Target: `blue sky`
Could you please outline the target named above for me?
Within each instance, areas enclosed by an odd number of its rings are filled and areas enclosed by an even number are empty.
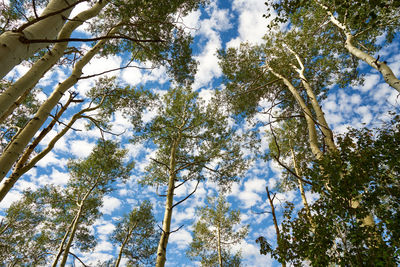
[[[267,29],[267,20],[261,16],[267,11],[263,0],[212,0],[206,8],[196,11],[184,18],[184,22],[188,27],[195,38],[193,46],[194,56],[199,63],[199,67],[193,87],[200,92],[200,96],[206,99],[210,97],[215,89],[220,88],[221,74],[216,55],[216,50],[237,46],[242,42],[260,43]],[[137,182],[155,149],[141,144],[130,144],[126,142],[130,137],[130,122],[117,112],[113,118],[113,132],[119,133],[124,132],[121,136],[107,136],[111,138],[121,140],[129,151],[128,156],[137,162],[134,174],[127,184],[116,184],[116,190],[105,198],[102,211],[105,215],[93,225],[93,230],[99,241],[93,253],[81,254],[81,258],[88,264],[115,257],[118,247],[114,247],[108,240],[108,236],[114,229],[116,221],[123,213],[127,213],[145,199],[151,199],[160,226],[164,210],[164,199],[156,196],[154,188],[138,186]],[[272,190],[279,179],[281,170],[275,162],[255,161],[243,179],[233,186],[228,198],[234,208],[241,208],[243,224],[250,224],[250,232],[247,238],[234,249],[241,249],[244,266],[280,266],[268,256],[259,255],[259,249],[254,240],[261,235],[265,236],[270,240],[275,240],[275,231],[273,227],[271,215],[253,213],[268,210],[269,206],[266,198],[265,185]],[[361,127],[365,124],[379,127],[379,122],[386,117],[387,111],[399,106],[396,91],[390,88],[376,72],[372,71],[368,65],[360,64],[361,71],[366,73],[364,85],[341,89],[333,88],[322,105],[328,121],[335,133],[343,133],[348,126]],[[19,181],[14,188],[0,204],[0,209],[4,210],[13,201],[20,197],[23,189],[30,188],[34,189],[49,183],[65,185],[68,179],[65,165],[69,157],[86,157],[101,134],[95,130],[77,132],[71,131],[58,142],[54,149]],[[195,208],[203,204],[207,196],[216,192],[217,186],[209,182],[199,184],[196,194],[175,209],[172,221],[172,230],[184,225],[182,229],[171,235],[167,253],[167,266],[196,266],[195,262],[190,262],[184,255],[186,249],[191,240],[191,226],[195,218]],[[148,71],[131,68],[110,74],[117,75],[121,82],[132,85],[142,85],[153,90],[168,88],[168,78],[164,68]],[[95,58],[84,70],[84,74],[88,75],[119,67],[126,60],[121,56],[111,56],[107,58]],[[37,96],[41,99],[45,99],[54,85],[68,77],[69,69],[64,67],[58,67],[48,73],[39,83],[46,89]],[[385,58],[398,78],[400,74],[400,49],[399,42],[395,42],[378,53]],[[278,193],[277,199],[293,201],[300,207],[300,199],[297,192]],[[74,89],[82,95],[90,89],[94,80],[80,80]],[[194,181],[178,189],[176,193],[176,200],[191,192],[195,185]],[[17,77],[27,70],[28,66],[18,66],[8,77]],[[45,140],[44,145],[61,129],[58,125]],[[74,128],[83,129],[86,122],[82,120],[75,123]],[[151,119],[154,115],[154,111],[148,110],[144,118]],[[268,146],[264,137],[261,141],[261,148],[265,150]],[[260,115],[255,118],[261,122],[267,121],[267,117]],[[71,16],[86,8],[82,3]],[[261,127],[257,131],[264,136],[265,128]],[[316,197],[308,192],[307,196],[310,201]],[[282,210],[277,200],[278,212]],[[79,29],[83,35],[84,26]],[[269,103],[262,103],[266,108]]]

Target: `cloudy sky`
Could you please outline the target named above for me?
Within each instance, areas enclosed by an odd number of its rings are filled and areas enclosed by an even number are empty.
[[[216,57],[216,50],[237,46],[242,42],[260,43],[266,31],[267,20],[261,16],[267,12],[263,0],[212,0],[206,8],[196,11],[184,18],[184,22],[188,27],[195,38],[193,46],[194,56],[199,64],[193,88],[199,91],[201,96],[205,98],[209,97],[215,89],[220,87],[221,70]],[[244,178],[238,183],[233,185],[228,198],[234,208],[241,208],[243,224],[250,224],[250,234],[236,249],[241,248],[244,265],[249,266],[280,266],[269,257],[260,255],[255,239],[261,235],[275,241],[275,233],[271,217],[268,213],[259,215],[254,212],[267,211],[269,207],[266,197],[265,188],[267,184],[272,191],[279,178],[280,170],[276,164],[259,160],[254,162]],[[360,127],[364,124],[378,126],[380,121],[385,118],[386,112],[399,104],[396,92],[383,82],[380,76],[365,65],[361,65],[362,71],[367,73],[364,85],[351,88],[331,90],[327,98],[322,105],[329,123],[337,134],[344,132],[348,126]],[[129,157],[137,162],[135,173],[126,184],[118,184],[115,191],[106,197],[101,211],[105,215],[93,225],[93,230],[98,239],[98,244],[92,254],[81,254],[83,260],[89,264],[102,259],[106,260],[115,256],[118,248],[113,246],[108,240],[108,236],[114,229],[116,220],[124,213],[128,212],[144,199],[150,199],[154,205],[158,223],[162,221],[164,199],[156,196],[154,188],[138,186],[136,181],[142,175],[150,156],[154,151],[142,144],[125,144],[129,151]],[[82,158],[88,155],[100,134],[97,130],[76,132],[71,131],[57,143],[54,150],[42,160],[17,183],[15,187],[0,204],[2,210],[8,207],[10,203],[20,197],[22,190],[29,188],[34,189],[47,184],[65,185],[69,179],[65,168],[68,157]],[[182,229],[171,235],[167,253],[167,266],[195,266],[183,255],[191,240],[191,226],[195,218],[195,208],[203,204],[207,195],[213,195],[217,188],[215,184],[206,182],[199,185],[196,194],[175,209],[172,222],[172,230],[184,225]],[[130,68],[111,74],[118,76],[121,82],[132,85],[142,85],[152,87],[151,89],[166,88],[169,80],[163,68],[157,69],[150,72],[134,68]],[[119,68],[127,59],[117,56],[105,58],[95,58],[84,70],[85,75],[95,74],[113,68]],[[399,43],[395,42],[380,53],[381,57],[385,57],[397,76],[400,76],[400,62]],[[113,132],[124,133],[117,138],[124,142],[130,138],[130,123],[118,112],[113,119]],[[40,82],[43,87],[50,88],[67,77],[68,70],[60,67],[48,73]],[[280,201],[288,200],[300,205],[300,199],[295,191],[276,195]],[[73,88],[83,95],[93,84],[93,80],[82,80]],[[194,187],[195,183],[188,183],[186,187],[181,187],[176,193],[176,198],[185,197]],[[26,72],[26,67],[19,66],[9,75],[15,77]],[[61,129],[58,125],[46,139],[46,143]],[[73,128],[84,129],[85,121],[78,121]],[[50,91],[45,91],[38,97],[45,99]],[[74,13],[86,8],[82,4]],[[256,118],[262,121],[267,119],[260,116]],[[263,139],[262,148],[268,146]],[[280,204],[277,200],[277,209],[281,210]],[[152,113],[146,114],[151,119]],[[309,199],[314,197],[308,193]]]

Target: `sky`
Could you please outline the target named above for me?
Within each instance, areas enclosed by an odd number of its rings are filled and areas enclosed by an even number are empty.
[[[188,15],[183,21],[194,38],[193,48],[194,56],[199,64],[193,87],[205,99],[209,98],[214,90],[221,87],[221,72],[216,55],[216,50],[231,47],[236,47],[242,42],[261,43],[268,21],[262,16],[267,10],[263,0],[211,0],[209,5]],[[95,222],[92,229],[99,241],[93,252],[80,255],[82,260],[89,265],[99,260],[106,260],[116,255],[118,248],[109,242],[108,236],[115,228],[115,221],[145,199],[150,199],[153,204],[158,224],[161,225],[164,208],[164,199],[156,195],[154,188],[140,187],[137,183],[155,150],[142,144],[131,144],[126,142],[131,137],[129,121],[117,112],[113,118],[113,131],[123,135],[107,137],[121,140],[129,151],[128,157],[136,161],[135,172],[126,184],[118,183],[115,191],[106,196],[101,210],[104,216]],[[250,224],[250,234],[234,250],[241,249],[244,266],[280,266],[269,256],[260,255],[258,246],[255,242],[256,238],[262,235],[271,240],[275,240],[275,231],[270,213],[256,214],[256,212],[268,211],[269,207],[265,190],[266,185],[273,191],[282,171],[276,163],[257,160],[251,166],[240,182],[233,185],[227,199],[234,209],[241,209],[242,224]],[[343,89],[333,88],[322,104],[328,122],[336,134],[345,132],[348,126],[359,127],[366,125],[379,127],[379,123],[387,117],[387,111],[400,106],[397,92],[389,87],[378,74],[362,63],[359,69],[366,74],[364,84]],[[68,158],[83,158],[88,156],[100,134],[96,129],[81,132],[71,131],[58,142],[53,150],[22,178],[17,183],[14,188],[0,204],[0,211],[4,211],[12,202],[20,198],[23,190],[29,188],[34,189],[47,184],[65,185],[69,178],[65,167]],[[209,181],[200,184],[194,196],[174,209],[171,230],[184,225],[180,230],[172,234],[168,245],[166,266],[198,266],[185,257],[185,252],[192,239],[191,231],[195,216],[196,207],[203,205],[207,196],[214,195],[218,187]],[[121,82],[130,85],[141,85],[155,90],[169,88],[169,79],[164,68],[147,71],[133,68],[111,73],[117,76]],[[85,76],[121,66],[127,60],[121,56],[111,56],[107,58],[95,58],[83,71]],[[65,67],[57,67],[46,75],[39,83],[45,89],[37,96],[44,100],[49,94],[52,86],[68,77],[69,70]],[[385,58],[397,77],[400,75],[400,45],[397,41],[380,51],[381,58]],[[299,208],[302,202],[297,192],[277,193],[276,204],[279,215],[282,210],[280,203],[286,200],[293,201]],[[82,95],[90,89],[94,81],[89,79],[81,81],[73,88]],[[179,199],[186,196],[195,186],[194,181],[178,189],[175,198]],[[18,77],[27,70],[27,66],[18,66],[8,77]],[[50,141],[61,127],[57,126],[45,139],[44,144]],[[85,121],[80,120],[73,126],[77,129],[84,129]],[[85,9],[85,3],[77,7],[71,16]],[[266,149],[268,145],[264,137],[261,142],[261,148]],[[307,191],[308,200],[312,201],[316,196]],[[150,110],[145,116],[149,121],[154,115]],[[255,118],[261,122],[268,120],[260,115]],[[260,134],[264,136],[264,128],[259,128]],[[83,25],[79,30],[83,35],[85,30]]]

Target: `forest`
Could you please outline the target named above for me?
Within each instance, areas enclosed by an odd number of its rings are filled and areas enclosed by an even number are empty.
[[[0,9],[0,266],[183,266],[225,267],[259,266],[399,266],[400,260],[400,5],[398,0],[279,0],[275,1],[241,0],[1,0]]]

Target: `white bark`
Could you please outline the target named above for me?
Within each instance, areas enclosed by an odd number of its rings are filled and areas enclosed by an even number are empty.
[[[133,228],[128,228],[128,232],[122,244],[121,245],[117,260],[114,267],[119,267],[120,261],[121,261],[124,248],[128,242],[131,237],[133,231],[136,227],[137,225],[137,221],[134,226],[131,227]]]
[[[365,62],[373,68],[380,72],[384,79],[388,84],[399,92],[400,92],[400,81],[394,74],[390,67],[383,61],[379,61],[369,54],[354,46],[352,42],[354,37],[351,32],[346,25],[342,23],[329,11],[327,7],[317,2],[317,4],[323,8],[330,17],[330,21],[344,33],[346,37],[345,47],[352,55]]]
[[[171,221],[172,217],[173,205],[173,199],[175,186],[176,172],[175,170],[176,166],[176,152],[178,148],[180,140],[180,135],[172,146],[170,154],[169,173],[168,189],[167,194],[165,208],[163,223],[162,228],[162,232],[158,246],[157,250],[156,267],[164,267],[166,260],[166,251],[170,233]]]
[[[319,104],[313,89],[312,88],[304,74],[305,68],[303,62],[298,54],[290,48],[288,46],[287,48],[295,57],[300,67],[300,68],[293,65],[294,69],[298,72],[299,76],[309,98],[316,116],[318,122],[321,128],[322,133],[324,136],[325,143],[327,144],[329,150],[333,152],[333,151],[337,151],[336,145],[334,143],[333,133],[328,124],[325,118],[325,116]]]
[[[74,115],[68,124],[51,140],[45,149],[44,149],[38,154],[29,161],[29,163],[22,162],[25,157],[31,156],[32,154],[26,155],[27,151],[25,151],[23,156],[19,159],[11,175],[5,179],[3,181],[0,185],[0,202],[1,202],[17,181],[20,177],[36,165],[38,161],[39,161],[51,151],[54,147],[58,140],[62,138],[72,127],[76,120],[80,119],[84,113],[92,111],[100,107],[103,102],[101,100],[100,104],[94,107],[84,109]]]
[[[37,51],[48,46],[48,43],[41,43],[29,44],[21,42],[20,38],[35,39],[55,39],[65,22],[64,18],[69,16],[73,8],[69,8],[69,9],[61,13],[48,17],[33,24],[24,29],[22,32],[16,32],[8,31],[0,35],[0,78],[2,78],[17,65],[34,54]],[[61,10],[77,2],[77,0],[71,0],[67,1],[63,0],[50,0],[49,4],[46,7],[41,15],[42,16]]]
[[[222,254],[221,244],[221,240],[220,225],[218,225],[217,230],[217,247],[218,257],[219,267],[223,267]]]
[[[315,127],[315,123],[311,112],[305,103],[303,99],[297,90],[291,83],[288,79],[283,76],[275,71],[267,64],[266,65],[268,69],[268,70],[278,78],[282,80],[294,97],[301,108],[305,117],[307,123],[308,129],[310,147],[313,154],[317,159],[320,159],[323,155],[318,145],[317,133]]]
[[[30,91],[52,66],[54,66],[59,59],[63,56],[64,52],[68,45],[68,42],[64,42],[55,44],[51,51],[50,51],[33,65],[28,72],[9,87],[0,96],[0,124],[18,105],[17,100],[20,96],[25,95]],[[97,3],[91,8],[80,13],[71,20],[66,23],[62,28],[58,36],[58,39],[65,39],[69,38],[72,32],[86,21],[98,15],[102,8],[109,2],[104,0]]]
[[[33,118],[28,123],[13,139],[0,157],[0,181],[2,181],[14,164],[23,152],[25,148],[36,133],[44,123],[65,92],[74,85],[82,74],[82,69],[98,52],[107,40],[101,40],[83,57],[76,63],[72,72],[71,76],[62,83],[58,85],[51,95],[41,106]]]

